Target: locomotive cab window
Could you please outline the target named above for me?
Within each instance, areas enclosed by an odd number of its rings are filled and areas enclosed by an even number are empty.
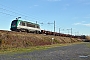
[[[25,26],[25,22],[20,22],[20,25]]]
[[[17,24],[17,20],[16,20],[12,21],[11,27],[12,26],[16,26]]]
[[[31,23],[31,27],[34,27],[35,29],[35,25]]]
[[[37,28],[40,28],[38,25]]]
[[[20,25],[22,25],[22,22],[20,22]]]
[[[35,27],[35,25],[31,23],[28,22],[27,25],[29,27]]]
[[[27,26],[30,27],[30,23],[28,22],[27,21]]]

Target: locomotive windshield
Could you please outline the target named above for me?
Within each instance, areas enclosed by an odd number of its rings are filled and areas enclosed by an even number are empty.
[[[12,21],[12,22],[11,26],[14,27],[18,26],[17,25],[17,20],[16,20]]]

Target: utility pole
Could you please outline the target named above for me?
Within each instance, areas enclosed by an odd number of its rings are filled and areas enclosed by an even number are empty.
[[[55,35],[55,20],[54,22],[54,37]]]
[[[72,28],[70,29],[66,29],[68,30],[68,34],[69,34],[69,30],[71,30],[71,38],[72,36]]]
[[[71,36],[72,34],[72,27],[71,29]]]
[[[61,32],[60,31],[60,27],[59,30],[59,35]]]
[[[54,23],[47,23],[50,24],[54,24],[54,37],[55,35],[55,27],[56,29],[55,25],[55,21],[54,19]]]
[[[72,37],[72,27],[71,29],[71,39]]]
[[[72,28],[70,29],[66,29],[68,30],[68,34],[69,34],[69,30],[71,30],[71,36],[72,34]]]
[[[60,32],[60,27],[59,29],[59,34]]]

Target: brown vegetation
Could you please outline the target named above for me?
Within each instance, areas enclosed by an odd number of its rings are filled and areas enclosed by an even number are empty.
[[[86,39],[89,40],[90,40],[90,36],[86,36]]]
[[[25,47],[35,46],[48,45],[53,44],[51,43],[56,44],[67,43],[80,42],[81,40],[81,39],[66,37],[55,36],[40,34],[36,34],[21,32],[17,32],[5,31],[1,30],[3,31],[0,31],[0,49],[14,48]],[[52,38],[54,38],[53,42],[52,39]]]

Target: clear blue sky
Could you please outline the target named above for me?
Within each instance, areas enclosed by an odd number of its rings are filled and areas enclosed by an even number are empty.
[[[37,21],[40,25],[42,30],[43,29],[52,31],[54,30],[53,25],[54,24],[47,24],[49,21],[49,23],[53,23],[55,19],[56,27],[55,25],[57,33],[59,29],[59,27],[61,31],[59,32],[64,33],[68,33],[68,30],[66,29],[69,29],[73,28],[72,29],[73,35],[77,34],[82,35],[80,34],[90,35],[90,0],[0,0],[0,23],[1,21],[0,26],[0,30],[10,30],[10,25],[12,20],[19,16],[20,16],[22,20],[33,22],[35,23]],[[40,23],[44,23],[45,24],[40,24]],[[70,32],[70,30],[69,30],[69,34]]]

